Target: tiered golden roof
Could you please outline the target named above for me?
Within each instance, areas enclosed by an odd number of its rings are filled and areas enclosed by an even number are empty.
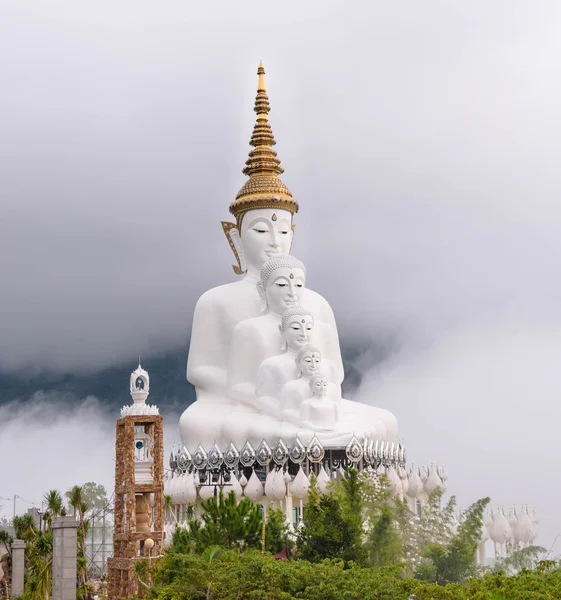
[[[243,173],[250,176],[230,206],[230,211],[236,218],[236,223],[239,231],[243,215],[249,210],[259,208],[275,208],[287,210],[293,214],[297,212],[299,207],[289,190],[278,176],[285,171],[280,165],[276,151],[272,148],[276,143],[268,118],[270,107],[264,80],[265,71],[261,61],[258,68],[258,79],[257,94],[254,107],[257,117],[250,143],[253,148],[250,152]]]

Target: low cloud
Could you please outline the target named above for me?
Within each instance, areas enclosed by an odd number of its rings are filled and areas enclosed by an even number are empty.
[[[113,492],[115,465],[115,422],[119,416],[118,412],[111,414],[92,396],[82,399],[54,392],[46,394],[38,390],[31,398],[0,407],[0,498],[12,498],[16,493],[16,514],[22,514],[34,505],[40,508],[44,493],[51,489],[56,489],[64,493],[73,486],[92,481],[105,486],[110,497]],[[164,420],[167,458],[172,443],[177,439],[177,429],[178,415],[168,415]],[[13,511],[13,503],[0,499],[3,508],[0,512],[11,519]]]
[[[459,504],[464,507],[478,498],[490,495],[493,507],[500,503],[507,508],[524,503],[536,508],[541,522],[538,543],[549,546],[561,531],[552,465],[561,450],[558,428],[561,412],[558,358],[561,345],[561,320],[555,324],[535,318],[512,315],[498,320],[474,322],[450,329],[431,344],[422,348],[402,348],[401,353],[368,374],[354,398],[391,410],[397,415],[401,435],[408,449],[408,460],[418,465],[443,464],[449,474],[449,492],[457,495]],[[561,554],[561,548],[555,547],[554,555]]]

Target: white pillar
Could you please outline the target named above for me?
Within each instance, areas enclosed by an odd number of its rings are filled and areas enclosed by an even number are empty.
[[[14,539],[11,546],[12,554],[12,598],[17,598],[23,595],[24,591],[24,572],[25,552],[26,544],[24,540]]]
[[[59,517],[53,520],[52,526],[53,538],[53,555],[52,559],[53,567],[52,596],[52,600],[76,600],[77,558],[77,531],[79,524],[75,517],[71,516],[69,517]]]

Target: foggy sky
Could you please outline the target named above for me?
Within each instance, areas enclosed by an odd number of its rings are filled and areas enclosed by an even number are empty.
[[[285,174],[281,176],[300,204],[293,253],[307,264],[310,285],[331,302],[343,337],[396,335],[400,350],[367,375],[358,397],[394,411],[413,461],[446,463],[451,486],[464,505],[483,495],[492,494],[494,503],[535,503],[550,540],[561,530],[556,508],[559,405],[558,351],[561,340],[561,224],[559,158],[561,87],[561,6],[556,2],[368,2],[247,3],[123,2],[17,2],[3,1],[0,12],[0,372],[23,369],[90,370],[187,344],[194,302],[209,287],[233,280],[231,255],[219,224],[245,178],[241,173],[249,148],[258,61],[263,58],[272,109],[269,115]],[[14,471],[9,485],[21,485]]]

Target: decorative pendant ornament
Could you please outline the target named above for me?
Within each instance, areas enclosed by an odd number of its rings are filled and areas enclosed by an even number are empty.
[[[240,453],[240,457],[239,459],[242,465],[246,467],[250,467],[254,464],[256,456],[255,455],[255,451],[249,441],[246,441]]]
[[[346,448],[346,455],[348,459],[352,462],[356,463],[360,461],[363,455],[363,451],[361,445],[354,434]]]
[[[258,448],[256,452],[256,459],[258,463],[262,466],[268,465],[271,461],[273,457],[272,451],[270,447],[264,439],[263,439]]]
[[[325,453],[324,447],[321,444],[315,434],[308,446],[307,451],[307,455],[309,460],[314,463],[318,463],[322,461],[324,457]]]
[[[294,463],[299,464],[305,459],[306,455],[306,450],[304,446],[297,436],[294,442],[289,451],[290,458]]]
[[[183,446],[176,459],[176,464],[177,468],[184,472],[190,469],[193,463],[192,457],[187,448]]]
[[[206,468],[208,462],[208,458],[206,453],[204,449],[201,444],[199,444],[193,456],[193,464],[196,469],[201,470]]]
[[[239,453],[233,442],[230,442],[227,447],[224,453],[224,463],[227,467],[231,469],[235,468],[238,464],[239,460]]]
[[[280,439],[279,439],[273,451],[273,459],[277,465],[282,466],[286,463],[289,457],[289,451],[285,443]]]
[[[208,464],[211,469],[218,469],[222,466],[223,462],[223,454],[216,442],[215,442],[212,447],[208,454]]]

